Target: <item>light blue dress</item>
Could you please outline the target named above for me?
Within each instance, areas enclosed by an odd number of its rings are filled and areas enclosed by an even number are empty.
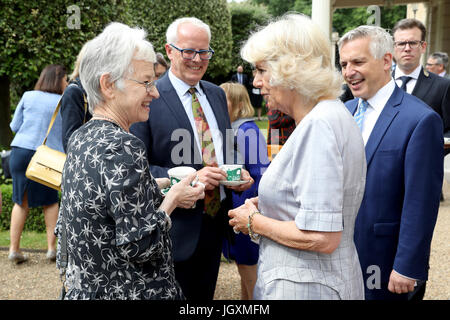
[[[362,200],[365,185],[366,165],[363,140],[355,121],[342,102],[338,100],[327,100],[319,103],[301,121],[263,175],[259,187],[259,208],[262,214],[271,218],[284,221],[294,221],[300,230],[331,232],[343,231],[341,241],[337,249],[331,254],[326,254],[289,248],[264,237],[260,238],[260,248],[258,266],[258,277],[254,292],[254,299],[364,299],[363,279],[356,249],[353,240],[354,222]]]

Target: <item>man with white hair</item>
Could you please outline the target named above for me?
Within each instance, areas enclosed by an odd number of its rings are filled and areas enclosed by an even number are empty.
[[[360,26],[344,35],[339,41],[340,61],[343,75],[355,98],[345,104],[354,117],[361,129],[366,151],[367,173],[365,194],[356,220],[354,238],[363,273],[366,299],[408,299],[408,292],[412,292],[417,281],[427,279],[431,240],[439,207],[439,201],[443,178],[443,145],[442,122],[438,114],[419,99],[406,93],[397,86],[391,75],[393,44],[392,38],[384,29],[374,26]]]
[[[196,206],[189,210],[178,209],[171,215],[172,223],[171,235],[174,249],[175,275],[182,288],[185,297],[189,300],[213,300],[220,263],[223,236],[228,227],[228,211],[231,207],[229,190],[220,185],[220,181],[227,179],[226,173],[218,167],[226,162],[227,149],[234,144],[227,140],[226,129],[231,129],[225,93],[221,88],[209,82],[201,80],[207,69],[214,52],[210,45],[211,34],[209,26],[197,18],[181,18],[174,21],[168,28],[166,35],[166,53],[171,62],[171,68],[156,84],[161,97],[152,103],[148,121],[135,124],[130,130],[146,144],[152,174],[156,177],[168,177],[168,169],[178,166],[189,166],[196,169],[199,179],[205,186],[205,200],[197,202]],[[248,189],[253,182],[247,170],[243,170],[242,180],[248,180],[251,182],[232,188],[237,191]]]

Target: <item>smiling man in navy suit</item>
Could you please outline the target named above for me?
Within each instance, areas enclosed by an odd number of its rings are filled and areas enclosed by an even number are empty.
[[[172,226],[170,233],[173,243],[173,251],[176,277],[186,298],[190,300],[212,300],[219,270],[224,230],[228,230],[228,213],[231,195],[218,181],[226,180],[226,175],[218,166],[229,163],[231,149],[233,145],[233,134],[226,134],[231,128],[225,92],[219,87],[209,82],[201,80],[214,53],[210,45],[211,34],[209,26],[195,18],[179,18],[168,27],[166,36],[167,40],[165,47],[167,55],[171,62],[171,69],[155,84],[161,97],[152,102],[148,121],[134,124],[130,130],[146,144],[151,173],[155,177],[168,177],[168,169],[177,166],[189,166],[195,168],[200,181],[205,185],[206,197],[210,196],[212,206],[205,205],[204,201],[198,201],[195,207],[189,210],[177,209],[171,214]],[[230,188],[236,191],[242,191],[249,188],[253,183],[248,171],[242,170],[242,179],[251,182]]]
[[[397,86],[391,75],[393,44],[392,38],[384,29],[374,26],[361,26],[345,34],[339,42],[340,60],[343,75],[356,99],[346,102],[347,109],[359,120],[366,151],[367,173],[365,194],[356,220],[354,238],[364,275],[366,299],[408,299],[408,293],[413,291],[417,281],[427,279],[431,241],[439,207],[440,194],[443,180],[443,138],[442,121],[438,114],[419,99],[406,93]]]

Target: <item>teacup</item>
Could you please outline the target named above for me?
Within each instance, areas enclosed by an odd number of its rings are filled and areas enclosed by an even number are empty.
[[[196,170],[196,169],[186,166],[178,166],[180,167],[175,167],[168,170],[168,174],[170,179],[170,186],[172,186],[191,174],[197,171]]]
[[[223,166],[219,167],[227,173],[227,181],[239,181],[241,180],[241,176],[243,165],[239,165],[233,164],[231,165],[221,165]]]

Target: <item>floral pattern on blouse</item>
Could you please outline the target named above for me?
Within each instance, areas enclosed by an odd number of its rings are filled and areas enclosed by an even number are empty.
[[[59,234],[64,225],[62,216],[66,218],[68,264],[66,274],[67,293],[65,299],[184,299],[181,289],[175,279],[172,256],[172,244],[169,234],[171,224],[170,219],[164,211],[158,209],[162,201],[162,197],[155,180],[150,173],[144,144],[135,136],[126,132],[113,123],[103,120],[91,120],[72,134],[68,146],[68,152],[63,175],[60,210],[56,229]],[[57,267],[61,268],[61,244],[58,236]]]

